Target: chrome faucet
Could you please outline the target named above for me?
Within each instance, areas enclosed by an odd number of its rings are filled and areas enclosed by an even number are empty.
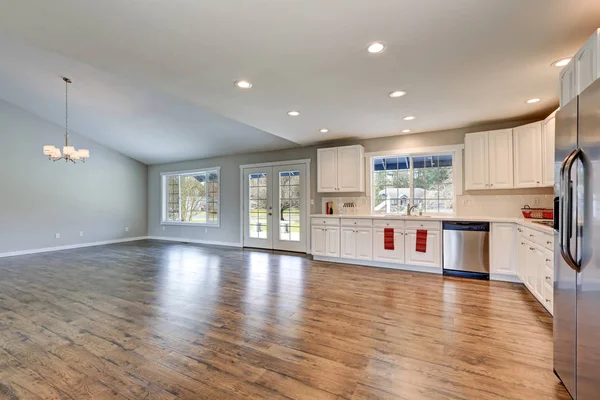
[[[418,205],[412,205],[411,207],[410,202],[407,206],[407,214],[405,215],[409,216],[413,215],[411,214],[414,209],[418,208]]]

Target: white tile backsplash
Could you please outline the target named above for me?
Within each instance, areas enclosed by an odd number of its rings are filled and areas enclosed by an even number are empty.
[[[528,205],[532,208],[552,208],[554,196],[549,194],[539,194],[527,195],[523,194],[515,195],[481,195],[467,195],[457,196],[455,207],[456,212],[456,216],[489,217],[507,217],[512,218],[522,216],[521,209],[524,205]],[[343,203],[352,202],[356,203],[356,214],[370,214],[370,198],[365,196],[355,197],[323,197],[322,200],[321,210],[325,211],[325,203],[329,201],[334,201],[334,214],[341,214],[340,210]]]

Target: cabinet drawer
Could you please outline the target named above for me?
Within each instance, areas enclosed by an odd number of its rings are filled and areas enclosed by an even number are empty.
[[[538,233],[537,237],[536,235],[537,242],[539,245],[549,250],[553,251],[554,247],[554,236],[552,235],[542,233]]]
[[[543,296],[542,303],[551,314],[553,314],[553,286],[545,282],[543,286]]]
[[[406,223],[402,220],[373,220],[373,227],[384,228],[389,228],[404,229]]]
[[[341,221],[341,226],[360,227],[371,227],[372,225],[372,220],[370,219],[356,219],[342,218]]]
[[[433,230],[437,230],[437,231],[441,230],[441,222],[437,221],[409,220],[411,221],[405,221],[405,229],[410,230],[408,229],[413,229],[417,230],[420,229]]]
[[[320,225],[335,226],[339,226],[340,224],[340,219],[338,218],[311,218],[311,225]]]

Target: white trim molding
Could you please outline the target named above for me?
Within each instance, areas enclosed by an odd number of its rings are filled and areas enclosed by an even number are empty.
[[[149,238],[146,236],[142,236],[142,237],[138,237],[119,239],[110,240],[77,244],[60,246],[25,250],[16,251],[10,252],[0,253],[0,258],[19,256],[25,255],[42,253],[59,251],[90,247],[98,246],[121,243],[145,240]]]
[[[172,242],[189,243],[211,245],[240,248],[242,247],[241,243],[237,242],[232,242],[212,241],[196,239],[185,238],[173,237],[167,237],[151,236],[146,239],[153,240],[168,241]]]

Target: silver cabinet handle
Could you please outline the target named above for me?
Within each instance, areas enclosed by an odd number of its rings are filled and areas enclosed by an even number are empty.
[[[530,234],[529,237],[534,237],[534,235],[532,234]]]
[[[551,280],[551,277],[547,276],[546,277],[545,276],[546,280]]]
[[[552,301],[548,299],[544,300],[548,303],[549,303]]]
[[[531,247],[530,248],[531,251],[535,251],[535,248]]]
[[[553,260],[546,258],[546,262],[550,262]]]
[[[553,243],[551,241],[547,241],[546,244],[550,245]]]

